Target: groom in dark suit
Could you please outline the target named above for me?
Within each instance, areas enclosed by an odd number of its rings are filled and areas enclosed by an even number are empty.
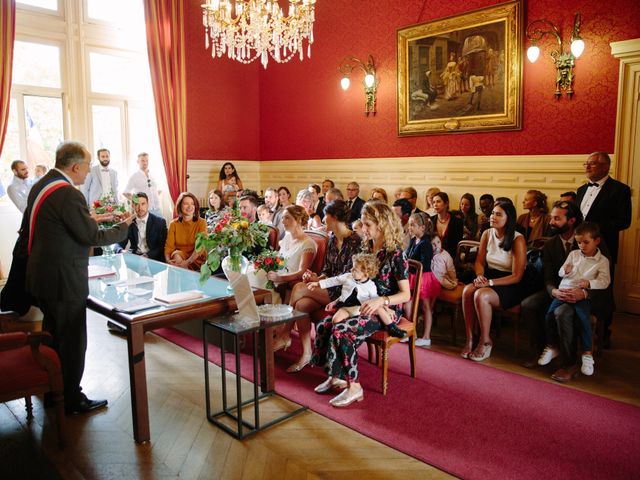
[[[595,222],[599,225],[604,239],[610,251],[613,265],[617,262],[619,241],[619,233],[629,227],[631,223],[631,194],[630,187],[610,177],[609,173],[611,161],[609,155],[604,152],[596,152],[591,154],[584,165],[588,182],[577,189],[577,202],[583,214],[585,221]]]
[[[165,219],[149,212],[149,206],[147,193],[142,192],[136,193],[137,199],[137,203],[134,202],[134,209],[136,216],[135,221],[130,225],[126,239],[116,244],[114,249],[116,253],[120,253],[129,245],[128,251],[137,255],[141,255],[154,260],[164,262],[164,248],[167,236],[167,227]]]
[[[91,165],[91,154],[81,143],[67,140],[57,148],[55,168],[49,171],[31,190],[14,253],[28,258],[26,270],[26,286],[44,314],[43,329],[52,335],[53,345],[60,358],[63,376],[65,409],[67,413],[82,413],[106,406],[107,400],[89,400],[79,385],[83,375],[87,341],[86,328],[86,302],[88,295],[88,259],[90,247],[112,244],[124,238],[132,219],[131,215],[125,215],[124,220],[110,229],[99,229],[96,220],[91,216],[84,196],[76,187],[84,182]]]

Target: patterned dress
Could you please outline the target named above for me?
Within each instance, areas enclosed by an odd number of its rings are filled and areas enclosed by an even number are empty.
[[[331,234],[329,238],[325,255],[325,261],[322,273],[327,278],[335,277],[350,271],[352,267],[352,256],[360,252],[361,242],[360,238],[357,234],[353,233],[348,237],[344,238],[340,249],[338,249],[337,243],[335,235]],[[340,296],[341,290],[341,286],[337,286],[326,289],[332,302]]]
[[[361,316],[333,325],[331,316],[317,325],[314,353],[311,362],[315,365],[324,367],[326,373],[330,376],[342,379],[347,379],[351,382],[358,382],[357,358],[358,360],[357,349],[367,338],[382,327],[377,316]],[[379,296],[389,296],[399,292],[398,281],[408,279],[408,264],[404,252],[399,248],[392,251],[380,250],[376,255],[380,264],[380,269],[378,275],[374,280]],[[390,307],[395,310],[398,318],[400,318],[402,308],[401,304]]]

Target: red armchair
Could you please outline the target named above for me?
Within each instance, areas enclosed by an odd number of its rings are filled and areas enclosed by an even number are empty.
[[[63,383],[60,363],[57,353],[51,348],[40,344],[48,334],[28,334],[23,332],[1,333],[0,336],[0,389],[0,403],[24,397],[26,402],[27,418],[33,418],[31,396],[51,392],[56,412],[59,444],[63,445],[64,412],[63,391]]]

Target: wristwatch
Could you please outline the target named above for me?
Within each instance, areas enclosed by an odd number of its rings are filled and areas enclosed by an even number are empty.
[[[492,279],[490,279],[488,283],[490,287],[493,287],[494,285],[494,283]]]
[[[390,301],[388,296],[384,296],[384,306],[388,306],[390,305]]]

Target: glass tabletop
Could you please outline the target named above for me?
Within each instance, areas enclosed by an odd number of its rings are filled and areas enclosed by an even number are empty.
[[[308,314],[294,310],[290,314],[274,317],[269,318],[260,316],[259,318],[248,317],[238,313],[233,313],[218,315],[212,318],[205,320],[206,324],[219,328],[225,331],[236,335],[273,327],[280,324],[287,323],[305,318],[309,315]]]
[[[228,281],[212,277],[202,285],[199,280],[199,273],[176,267],[140,256],[127,253],[110,256],[102,256],[90,257],[89,262],[90,269],[89,294],[92,299],[125,313],[133,317],[146,315],[163,310],[168,310],[230,297],[234,293],[227,291]],[[160,302],[157,298],[165,298],[169,303]],[[92,274],[100,275],[91,279]]]

